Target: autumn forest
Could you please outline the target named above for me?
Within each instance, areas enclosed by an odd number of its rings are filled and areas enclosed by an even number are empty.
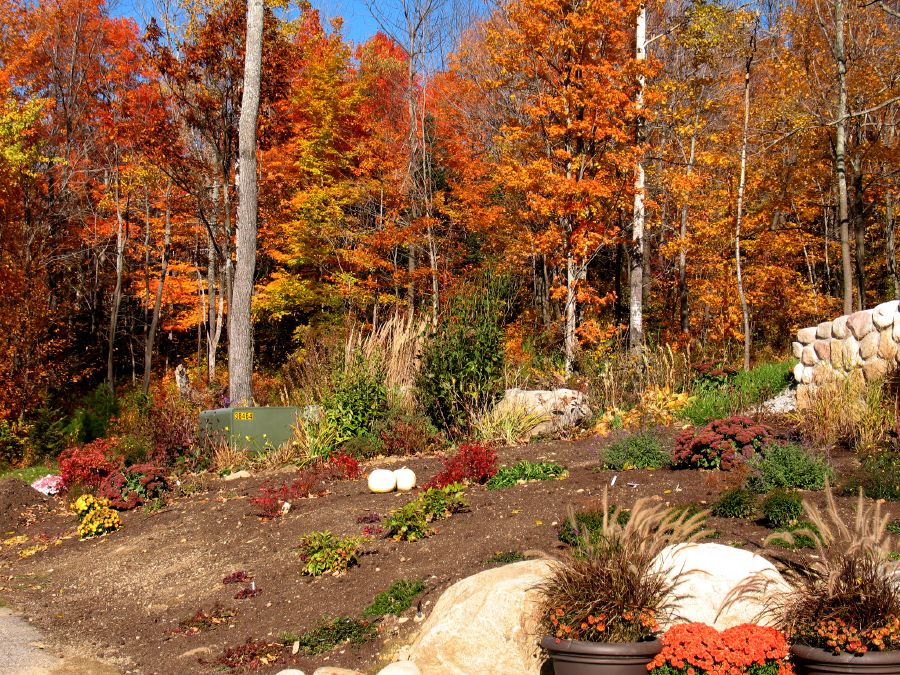
[[[326,19],[306,2],[291,6],[267,0],[264,7],[256,147],[258,202],[251,304],[253,370],[273,374],[312,353],[321,335],[371,330],[402,314],[434,326],[461,300],[494,288],[503,301],[502,343],[507,362],[565,378],[616,352],[638,353],[652,345],[697,349],[747,363],[764,353],[788,354],[792,330],[900,296],[895,227],[900,182],[897,125],[900,108],[900,13],[892,0],[772,0],[745,4],[724,0],[504,0],[488,6],[467,6],[448,0],[396,0],[371,5],[383,29],[360,45],[344,37],[341,19]],[[146,391],[152,381],[186,362],[195,381],[220,382],[227,371],[242,179],[239,151],[248,9],[242,0],[174,0],[151,7],[140,21],[115,15],[102,0],[0,1],[0,418],[29,417],[42,405],[67,406],[70,392],[131,384]]]

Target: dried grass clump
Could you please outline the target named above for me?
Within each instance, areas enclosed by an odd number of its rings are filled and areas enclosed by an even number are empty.
[[[490,406],[476,416],[473,422],[473,429],[476,439],[487,442],[499,442],[505,445],[514,445],[528,437],[535,428],[551,419],[550,415],[536,412],[532,412],[523,406],[501,404]]]
[[[808,405],[795,419],[802,434],[816,445],[827,446],[844,443],[861,452],[870,452],[882,444],[895,427],[895,402],[886,390],[884,381],[865,382],[860,372],[852,376],[821,384],[810,391]]]
[[[771,536],[791,541],[794,536],[805,535],[816,543],[816,561],[806,570],[796,570],[791,581],[796,590],[775,599],[775,609],[785,633],[798,643],[840,651],[840,644],[829,644],[829,627],[841,626],[848,627],[864,641],[864,636],[883,632],[887,622],[900,616],[900,586],[889,565],[892,542],[887,529],[891,517],[882,513],[881,502],[867,503],[860,491],[853,523],[847,524],[839,513],[830,486],[826,486],[827,507],[824,511],[804,500],[806,517],[812,527],[792,533],[778,533]],[[892,638],[900,641],[900,634]],[[876,645],[867,648],[880,648]]]
[[[669,545],[700,540],[710,533],[702,526],[709,512],[691,513],[685,510],[678,512],[646,499],[639,499],[631,509],[627,521],[620,517],[622,509],[609,506],[605,490],[600,511],[604,514],[602,526],[592,532],[581,526],[579,545],[568,558],[553,563],[549,577],[539,588],[541,594],[542,626],[550,634],[559,638],[606,642],[635,642],[652,638],[660,623],[673,618],[675,598],[672,593],[679,577],[655,564],[655,557]],[[570,520],[574,529],[579,530],[579,525],[570,511]]]

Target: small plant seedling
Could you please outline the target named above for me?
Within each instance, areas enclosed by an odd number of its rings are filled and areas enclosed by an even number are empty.
[[[245,571],[241,570],[238,570],[224,577],[222,583],[225,584],[240,583],[244,583],[251,580],[252,576]]]
[[[410,607],[414,598],[424,590],[425,586],[424,582],[420,580],[411,581],[405,580],[398,580],[388,589],[376,595],[372,602],[363,612],[363,617],[377,617],[387,615],[398,615]]]
[[[345,616],[328,620],[314,629],[301,635],[285,632],[280,637],[282,644],[287,645],[297,644],[300,650],[309,655],[316,655],[330,651],[340,644],[362,644],[374,638],[376,626],[372,623]]]
[[[490,564],[503,565],[518,562],[525,560],[525,556],[521,552],[515,551],[509,551],[505,552],[497,552],[486,561]]]
[[[491,490],[502,489],[515,485],[520,482],[551,480],[561,478],[567,474],[566,469],[560,465],[552,462],[546,462],[532,463],[525,459],[512,466],[500,468],[497,472],[487,483],[487,488]]]

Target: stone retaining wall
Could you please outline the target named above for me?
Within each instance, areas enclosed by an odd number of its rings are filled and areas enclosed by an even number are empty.
[[[793,355],[800,360],[794,369],[794,377],[798,383],[797,396],[797,405],[802,408],[808,403],[810,391],[817,386],[837,378],[851,376],[864,377],[867,382],[882,377],[895,368],[900,361],[900,301],[891,301],[879,305],[872,309],[864,310],[813,326],[801,329],[797,333],[797,341],[793,342]]]

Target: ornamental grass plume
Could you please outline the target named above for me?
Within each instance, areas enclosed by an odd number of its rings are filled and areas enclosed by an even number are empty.
[[[634,503],[627,521],[620,517],[622,509],[609,507],[607,493],[605,489],[601,509],[604,515],[601,527],[592,533],[578,524],[570,510],[570,519],[573,529],[579,532],[579,545],[566,559],[552,562],[549,577],[540,585],[542,626],[546,633],[560,639],[623,643],[650,640],[658,631],[660,622],[672,618],[676,598],[671,594],[680,576],[653,564],[658,554],[669,545],[699,540],[710,533],[702,525],[709,512],[692,514],[684,509],[678,512],[645,498]]]
[[[813,527],[791,533],[776,533],[771,536],[791,541],[793,536],[807,535],[815,542],[817,558],[808,569],[796,569],[791,577],[795,591],[774,598],[773,607],[781,627],[794,643],[826,649],[836,654],[843,652],[861,654],[871,651],[888,651],[900,649],[900,583],[889,565],[892,542],[887,527],[891,516],[882,513],[881,501],[867,504],[860,490],[852,523],[846,523],[838,511],[831,488],[826,484],[826,510],[804,501],[805,516]]]

